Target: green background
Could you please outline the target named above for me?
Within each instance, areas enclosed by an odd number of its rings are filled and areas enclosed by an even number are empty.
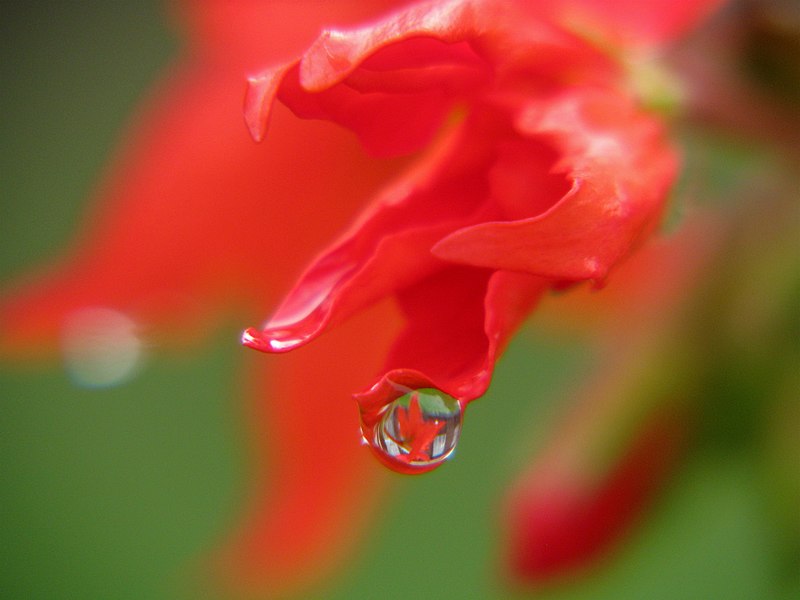
[[[243,489],[243,455],[237,377],[247,354],[235,342],[239,326],[232,324],[217,332],[210,344],[182,356],[153,354],[135,380],[112,390],[87,390],[74,387],[59,365],[0,365],[0,597],[12,599],[144,599],[202,597],[202,593],[185,591],[181,568],[226,529]],[[95,2],[42,3],[2,9],[0,44],[2,48],[0,252],[0,281],[5,282],[55,254],[68,241],[85,208],[85,201],[131,109],[179,46],[156,3]],[[560,340],[533,332],[518,338],[501,364],[491,394],[471,408],[456,459],[431,476],[398,479],[394,493],[357,554],[329,587],[309,594],[311,598],[433,598],[509,598],[496,573],[498,505],[505,487],[528,458],[520,449],[535,446],[551,424],[571,385],[588,375],[593,353],[575,340]],[[715,448],[694,452],[631,538],[595,572],[560,588],[530,596],[552,599],[751,599],[800,597],[783,575],[761,486],[763,474],[751,454]]]

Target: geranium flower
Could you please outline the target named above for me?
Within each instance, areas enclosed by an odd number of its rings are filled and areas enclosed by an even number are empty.
[[[444,459],[457,439],[463,407],[484,392],[505,343],[545,291],[585,280],[599,282],[656,228],[677,164],[660,119],[648,112],[632,87],[626,49],[644,50],[673,37],[695,22],[713,2],[670,3],[518,2],[465,1],[406,3],[398,12],[384,12],[394,2],[262,3],[201,2],[180,7],[191,37],[187,53],[169,71],[137,118],[108,178],[100,188],[95,211],[68,257],[38,277],[7,292],[0,305],[0,344],[5,354],[37,354],[56,345],[75,318],[122,313],[138,326],[138,335],[197,341],[226,310],[266,315],[302,267],[373,198],[344,236],[313,262],[263,330],[248,330],[245,342],[260,349],[283,352],[316,339],[311,347],[259,364],[251,379],[255,403],[251,409],[256,455],[252,496],[241,528],[223,552],[231,578],[243,585],[268,579],[274,591],[295,585],[309,565],[331,568],[373,507],[385,477],[353,439],[358,416],[342,400],[358,391],[365,436],[386,463],[406,472],[424,472]],[[274,103],[276,98],[300,117],[332,121],[356,132],[357,140],[330,124],[300,122]],[[241,121],[244,78],[251,75],[245,114],[252,132],[266,143],[254,145]],[[397,449],[388,454],[381,444],[396,423]],[[369,160],[360,146],[377,156],[414,155],[409,159]],[[380,299],[396,298],[402,314]]]

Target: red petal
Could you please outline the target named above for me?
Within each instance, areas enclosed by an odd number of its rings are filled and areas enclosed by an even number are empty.
[[[248,420],[257,457],[251,500],[245,516],[221,555],[225,587],[251,592],[268,589],[272,598],[311,584],[345,562],[373,516],[388,481],[387,473],[359,442],[358,415],[350,391],[364,386],[376,368],[395,329],[396,311],[386,304],[363,314],[312,347],[267,361],[258,360],[257,395]]]
[[[332,326],[372,302],[421,279],[442,267],[442,263],[430,255],[430,249],[439,238],[458,224],[475,221],[486,194],[483,162],[487,161],[483,148],[471,148],[461,145],[460,131],[455,131],[419,166],[380,195],[372,206],[341,240],[312,264],[262,331],[247,330],[244,341],[247,345],[268,352],[287,351],[310,341]]]
[[[487,222],[456,231],[434,247],[434,254],[442,259],[483,267],[521,271],[555,279],[603,279],[611,267],[622,258],[651,231],[658,221],[677,167],[676,155],[666,141],[659,121],[637,111],[628,99],[612,93],[575,91],[544,105],[536,104],[520,115],[518,126],[522,133],[551,139],[564,157],[559,165],[573,181],[572,190],[546,213],[530,219],[508,222]]]
[[[97,207],[79,236],[80,246],[61,266],[25,286],[19,286],[0,301],[1,342],[8,351],[37,351],[57,340],[66,315],[84,306],[106,306],[125,312],[146,325],[183,325],[183,332],[208,332],[213,311],[244,301],[253,312],[267,311],[275,289],[284,288],[323,242],[329,240],[366,196],[394,167],[390,164],[364,166],[365,155],[348,135],[324,123],[301,123],[282,110],[275,125],[272,146],[254,145],[241,121],[241,80],[227,69],[184,67],[172,74],[136,124],[136,129],[98,198]],[[300,171],[314,175],[303,179],[303,202],[295,201]]]
[[[283,80],[291,70],[296,68],[296,62],[268,69],[255,76],[248,78],[248,85],[244,102],[244,109],[245,121],[254,139],[260,142],[266,137],[274,107],[274,103]]]
[[[370,416],[396,397],[398,385],[410,388],[433,387],[462,400],[473,400],[484,393],[489,384],[496,361],[509,339],[533,308],[549,285],[547,281],[523,274],[452,267],[404,290],[398,297],[407,320],[406,328],[394,344],[382,376],[372,388],[358,397],[363,412]]]
[[[323,32],[305,54],[301,62],[301,80],[304,88],[310,91],[321,91],[343,81],[369,58],[383,49],[393,45],[401,46],[386,57],[374,59],[368,67],[382,70],[426,66],[432,62],[461,62],[466,56],[464,49],[451,49],[442,43],[419,42],[417,38],[432,38],[441,42],[453,43],[460,42],[476,37],[487,24],[476,20],[473,3],[462,0],[445,2],[420,2],[390,15],[386,18],[359,28],[347,30],[330,29]]]
[[[271,68],[252,78],[245,113],[256,140],[264,137],[273,101],[277,96],[300,117],[329,119],[355,131],[368,150],[375,155],[395,155],[408,153],[420,148],[430,141],[459,95],[474,94],[489,75],[488,66],[465,44],[443,43],[462,41],[476,34],[469,3],[459,1],[447,3],[421,3],[389,16],[383,20],[357,29],[324,31],[298,62]]]
[[[297,65],[291,64],[266,71],[248,80],[250,85],[245,102],[245,118],[254,138],[259,142],[265,137],[276,94],[299,117],[309,119],[323,119],[335,122],[355,132],[366,149],[374,156],[391,156],[407,154],[427,144],[442,123],[452,104],[442,91],[436,89],[413,94],[360,93],[347,86],[341,85],[310,95],[300,87]]]
[[[491,71],[488,64],[478,56],[467,42],[447,43],[431,38],[417,38],[405,40],[383,48],[375,54],[367,58],[359,68],[350,73],[346,79],[346,85],[361,92],[378,92],[407,93],[438,89],[452,96],[462,96],[473,95],[489,82]]]
[[[530,218],[545,212],[563,197],[570,189],[570,180],[561,173],[553,173],[553,167],[557,164],[559,155],[552,146],[542,143],[538,140],[520,139],[511,136],[498,144],[498,157],[489,171],[491,198],[500,209],[504,219],[511,220]]]

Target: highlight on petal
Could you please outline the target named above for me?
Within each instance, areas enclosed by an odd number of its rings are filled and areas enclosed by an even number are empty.
[[[465,48],[450,48],[446,45],[477,37],[487,25],[475,18],[475,3],[462,0],[454,0],[442,2],[420,2],[400,10],[381,21],[351,30],[339,30],[329,29],[324,31],[305,54],[301,62],[301,81],[304,88],[311,92],[326,89],[343,81],[363,64],[370,70],[396,70],[429,66],[431,62],[450,62],[457,63],[468,57],[469,51]],[[379,51],[390,46],[395,46],[388,61],[379,56]],[[444,43],[431,43],[434,39]],[[429,41],[420,40],[429,37]]]

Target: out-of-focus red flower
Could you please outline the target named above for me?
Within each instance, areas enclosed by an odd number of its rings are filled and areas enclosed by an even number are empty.
[[[262,331],[248,330],[245,342],[261,349],[285,352],[338,327],[308,348],[260,364],[252,378],[254,404],[250,409],[256,453],[252,494],[241,529],[222,551],[229,578],[244,587],[267,580],[274,593],[294,587],[312,564],[319,571],[334,564],[370,512],[384,476],[352,439],[356,415],[339,401],[358,391],[367,440],[397,424],[395,468],[417,473],[437,464],[424,456],[443,456],[459,432],[462,405],[485,392],[495,361],[507,340],[546,290],[585,280],[600,281],[656,228],[677,162],[660,120],[646,111],[632,87],[627,51],[645,52],[680,33],[716,2],[605,3],[587,0],[406,2],[338,0],[329,2],[196,2],[177,5],[191,43],[140,111],[111,170],[98,191],[94,212],[68,255],[56,265],[5,294],[0,303],[0,347],[5,355],[36,354],[55,345],[74,315],[99,306],[128,315],[148,338],[165,331],[169,340],[204,335],[225,310],[266,315],[302,267],[361,211],[354,226],[313,262]],[[268,142],[254,145],[240,119],[245,77],[252,76],[245,111],[251,131]],[[388,404],[428,387],[431,392],[404,410],[386,411]],[[415,162],[397,177],[409,159],[370,160],[360,147],[383,157],[413,154]],[[298,122],[281,105],[318,122]],[[395,297],[399,312],[382,298]],[[329,122],[351,129],[359,140]]]
[[[633,526],[669,474],[685,444],[690,427],[686,415],[661,410],[648,415],[617,439],[597,440],[590,425],[584,423],[579,433],[574,427],[560,432],[565,438],[517,484],[510,494],[505,517],[509,529],[506,567],[516,582],[541,583],[552,581],[598,563]],[[581,433],[591,436],[588,442],[579,437]]]
[[[619,268],[612,282],[598,293],[579,289],[542,307],[549,326],[555,324],[563,335],[565,328],[594,333],[605,357],[595,378],[579,392],[577,401],[526,470],[509,490],[503,509],[505,570],[515,583],[543,585],[554,583],[594,565],[608,555],[641,518],[673,471],[694,429],[697,356],[676,339],[675,331],[686,313],[693,290],[719,252],[724,226],[706,215],[700,214],[677,234],[649,245]]]

